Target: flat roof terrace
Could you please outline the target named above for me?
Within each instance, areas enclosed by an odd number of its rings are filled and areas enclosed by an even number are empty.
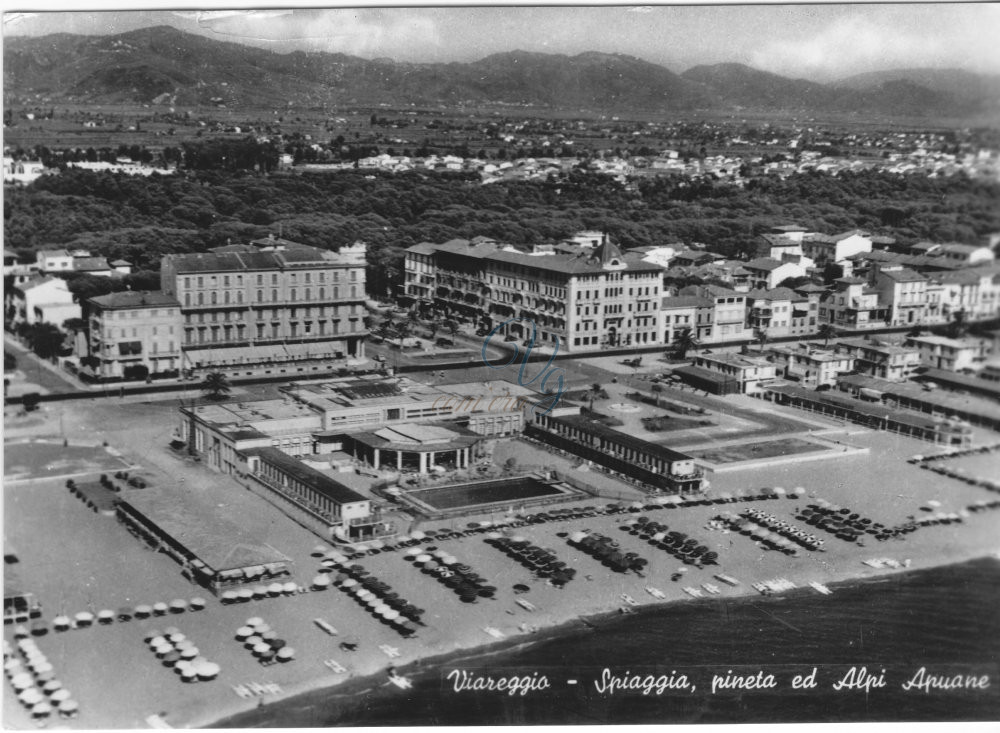
[[[269,399],[255,401],[197,405],[193,409],[194,415],[206,422],[219,425],[244,424],[267,420],[306,417],[316,414],[307,405],[282,399]]]

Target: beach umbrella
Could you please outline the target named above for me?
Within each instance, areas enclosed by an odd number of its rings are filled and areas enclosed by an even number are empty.
[[[168,666],[172,666],[182,659],[182,656],[180,652],[175,650],[176,651],[171,651],[164,655],[162,660],[164,664]]]
[[[252,588],[253,597],[258,599],[268,597],[268,591],[267,586],[259,585]]]
[[[59,704],[59,713],[67,717],[71,717],[77,713],[79,707],[77,701],[70,699],[64,699]]]
[[[23,703],[30,706],[35,704],[44,700],[44,696],[40,690],[35,686],[24,688],[18,695],[18,699]]]
[[[221,594],[221,599],[223,603],[230,603],[235,602],[238,598],[238,593],[233,590],[227,590]]]
[[[199,678],[203,680],[210,680],[215,678],[221,671],[221,667],[217,664],[210,662],[205,662],[196,666],[196,672]]]
[[[280,661],[289,661],[294,658],[295,654],[295,650],[291,647],[285,646],[277,651],[276,657]]]
[[[283,591],[283,587],[281,583],[271,583],[267,588],[268,593],[271,597],[280,595]]]
[[[242,601],[248,601],[252,599],[254,594],[252,589],[248,588],[244,588],[239,590],[237,594],[238,598]]]
[[[368,552],[370,548],[368,544],[361,543],[354,546],[353,551],[355,554],[360,553],[364,553]]]
[[[190,599],[189,604],[191,610],[195,611],[204,609],[206,605],[206,601],[200,597],[197,597]]]
[[[260,643],[253,645],[252,650],[253,654],[258,656],[267,653],[271,650],[271,646],[265,642],[261,641]]]
[[[320,574],[313,578],[312,582],[312,586],[317,589],[324,589],[329,587],[331,583],[330,575]]]
[[[42,701],[34,704],[32,707],[32,715],[35,717],[45,717],[51,714],[53,711],[52,705],[46,701]]]
[[[153,605],[153,613],[157,615],[162,615],[167,613],[168,609],[168,605],[163,602],[158,602]]]
[[[31,674],[25,672],[21,672],[14,675],[11,679],[11,683],[17,691],[28,689],[34,685],[34,680]]]
[[[171,643],[175,644],[183,642],[187,640],[185,635],[179,631],[175,631],[170,634],[168,638]]]
[[[53,625],[57,631],[61,631],[66,629],[70,626],[71,622],[70,618],[65,615],[61,615],[53,618]]]
[[[78,624],[84,626],[91,624],[94,620],[94,614],[86,611],[83,611],[76,614],[75,618]]]
[[[60,688],[51,693],[49,696],[50,701],[57,703],[59,703],[69,698],[71,693],[64,688]]]
[[[170,602],[169,606],[171,612],[178,613],[186,611],[188,607],[188,602],[182,599],[175,599]]]
[[[263,619],[259,617],[251,617],[246,620],[245,625],[255,629],[260,625],[264,623]]]
[[[11,677],[21,671],[22,665],[21,661],[15,658],[11,658],[4,662],[4,670],[8,677]]]
[[[427,533],[418,530],[411,533],[411,537],[416,540],[421,541],[427,538]]]
[[[197,677],[197,671],[193,666],[189,666],[181,669],[180,674],[183,681],[188,682],[195,681]]]
[[[295,582],[289,581],[284,584],[283,589],[284,593],[289,594],[295,593],[299,590],[298,586]]]
[[[327,547],[322,545],[318,545],[313,548],[311,555],[317,557],[323,556],[327,551]]]

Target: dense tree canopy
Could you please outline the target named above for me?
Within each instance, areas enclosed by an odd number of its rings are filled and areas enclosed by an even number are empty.
[[[733,257],[750,252],[754,234],[773,224],[794,222],[811,229],[830,233],[858,227],[906,241],[924,240],[975,242],[986,233],[1000,230],[1000,184],[957,176],[941,178],[880,172],[795,174],[785,179],[757,178],[743,188],[715,180],[665,177],[643,179],[627,187],[607,176],[576,171],[559,179],[481,184],[476,174],[375,174],[368,172],[263,175],[239,170],[208,170],[147,178],[72,169],[5,194],[5,246],[28,258],[40,248],[72,246],[131,261],[137,268],[155,272],[164,253],[197,251],[272,234],[331,250],[360,239],[369,244],[369,280],[372,292],[382,294],[402,279],[402,251],[413,244],[484,235],[517,244],[559,239],[581,229],[605,230],[625,247],[682,241],[703,243],[710,249]],[[243,155],[248,162],[250,153],[236,148],[224,152]],[[204,156],[221,155],[220,150],[203,149]]]

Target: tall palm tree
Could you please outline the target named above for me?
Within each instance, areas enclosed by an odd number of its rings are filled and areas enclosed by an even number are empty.
[[[201,389],[209,399],[217,400],[221,400],[232,390],[227,377],[222,372],[210,372],[205,377],[201,385]]]
[[[755,336],[759,344],[760,351],[763,351],[768,339],[768,332],[766,328],[758,328],[755,332]]]
[[[817,336],[824,339],[824,346],[828,345],[829,340],[837,335],[837,329],[831,324],[825,323],[820,325],[817,331]]]
[[[700,343],[693,333],[691,329],[687,328],[682,331],[675,339],[674,344],[675,352],[682,361],[689,351],[697,347]]]

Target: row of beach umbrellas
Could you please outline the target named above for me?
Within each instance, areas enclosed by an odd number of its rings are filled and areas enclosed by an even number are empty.
[[[294,581],[282,582],[275,582],[268,585],[260,585],[242,588],[238,590],[232,589],[224,591],[219,597],[223,604],[231,604],[281,596],[289,596],[300,592],[299,586]]]
[[[20,703],[31,712],[33,717],[43,721],[57,711],[63,718],[71,718],[77,715],[79,706],[70,693],[55,676],[53,666],[31,638],[23,638],[16,641],[21,657],[17,657],[8,641],[4,640],[4,671]]]
[[[794,548],[796,544],[812,551],[819,550],[825,541],[771,514],[755,509],[748,509],[739,517],[729,517],[730,521],[739,527],[741,531],[749,530],[750,535],[765,541],[770,541],[784,551]],[[789,541],[782,543],[781,539]]]
[[[529,542],[527,538],[519,535],[506,536],[498,532],[493,532],[484,541],[500,550],[534,572],[538,577],[547,578],[556,586],[563,586],[575,577],[576,570],[568,567],[566,563],[559,560],[554,552],[540,547]]]
[[[570,545],[579,549],[590,555],[615,571],[624,573],[630,571],[640,572],[649,562],[645,559],[632,552],[626,553],[621,551],[610,538],[584,531],[578,531],[571,534],[567,540]]]
[[[667,525],[643,517],[623,524],[622,528],[644,539],[652,545],[669,553],[686,564],[700,565],[705,564],[716,564],[718,554],[685,533],[669,529]]]
[[[469,566],[461,562],[453,555],[442,550],[436,550],[426,553],[413,553],[408,550],[407,558],[424,572],[433,576],[440,582],[454,591],[463,602],[473,603],[479,598],[493,598],[498,588],[489,584]]]
[[[135,618],[145,618],[203,610],[206,606],[206,601],[202,598],[196,597],[189,600],[178,598],[168,603],[160,602],[153,604],[140,604],[133,607],[121,607],[116,611],[109,609],[103,609],[95,613],[88,611],[82,611],[71,616],[67,614],[62,614],[52,619],[52,626],[57,631],[65,631],[71,629],[87,628],[95,624],[108,625],[116,621],[127,622]]]
[[[319,575],[328,579],[328,584],[338,588],[352,597],[381,622],[389,624],[399,633],[404,636],[410,636],[416,632],[425,611],[406,600],[388,584],[371,575],[362,565],[350,563],[347,557],[339,553],[329,553],[326,559],[334,564],[338,571],[331,581],[329,575]]]
[[[245,624],[237,629],[235,636],[261,663],[266,664],[273,661],[286,662],[293,660],[296,654],[295,649],[289,646],[285,640],[278,637],[276,632],[260,617],[252,617],[247,620]]]
[[[172,668],[183,682],[209,681],[215,679],[221,671],[221,667],[205,658],[195,644],[176,628],[170,627],[161,632],[153,628],[145,633],[145,640],[151,652],[168,668]]]

